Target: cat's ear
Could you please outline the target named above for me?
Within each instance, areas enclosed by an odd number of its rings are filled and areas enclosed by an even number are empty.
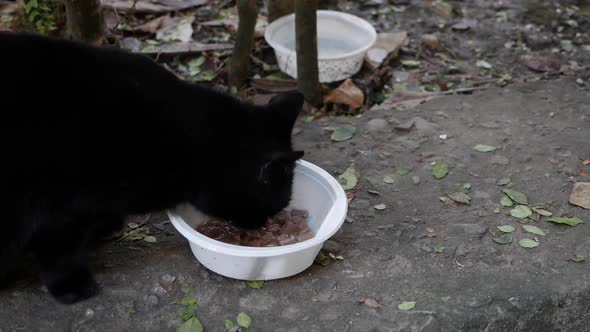
[[[275,161],[277,161],[287,163],[291,163],[296,161],[300,159],[304,156],[304,151],[294,151],[290,152],[287,152],[281,153],[274,157]]]
[[[292,127],[296,121],[297,117],[301,111],[304,103],[304,95],[295,90],[276,95],[269,102],[267,106],[270,110],[272,112],[276,114],[286,126]]]
[[[291,166],[294,162],[302,158],[304,154],[304,151],[293,151],[289,152],[282,152],[274,154],[272,156],[268,162],[264,164],[260,171],[259,177],[259,181],[266,184],[273,182],[273,179],[279,179],[284,178],[287,171]]]

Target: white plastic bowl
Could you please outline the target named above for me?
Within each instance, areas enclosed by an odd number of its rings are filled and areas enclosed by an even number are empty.
[[[332,236],[342,225],[345,219],[347,211],[347,200],[341,185],[329,174],[317,166],[305,161],[299,160],[295,169],[295,176],[293,190],[293,197],[290,207],[305,209],[309,212],[308,224],[315,235],[312,239],[290,245],[274,247],[249,247],[227,244],[210,238],[196,231],[193,227],[208,220],[207,216],[198,211],[191,205],[186,204],[178,207],[173,211],[167,211],[173,225],[189,242],[192,252],[199,262],[210,270],[226,277],[243,280],[270,280],[288,277],[301,272],[309,267],[313,262],[324,242]]]
[[[377,35],[373,26],[363,19],[343,12],[323,10],[318,10],[317,15],[318,51],[319,81],[323,83],[343,80],[355,74],[361,69],[366,52],[374,45]],[[274,50],[279,67],[282,71],[293,78],[297,78],[297,62],[295,50],[295,15],[291,14],[280,18],[272,22],[265,31],[265,38],[267,42]]]

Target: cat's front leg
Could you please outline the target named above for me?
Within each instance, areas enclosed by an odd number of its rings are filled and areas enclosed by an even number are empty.
[[[38,262],[40,269],[40,278],[51,294],[61,303],[70,304],[89,298],[98,293],[99,289],[87,265],[89,250],[93,249],[98,235],[102,235],[104,231],[104,223],[96,220],[89,221],[86,217],[85,220],[71,220],[67,222],[55,223],[46,223],[34,233],[30,246]]]

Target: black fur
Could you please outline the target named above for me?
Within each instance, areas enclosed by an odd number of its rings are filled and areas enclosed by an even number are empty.
[[[303,102],[302,96],[295,92],[280,95],[264,106],[255,106],[218,92],[182,81],[147,57],[128,53],[114,48],[96,48],[73,42],[30,35],[0,33],[0,104],[1,112],[0,145],[3,158],[1,211],[0,234],[0,273],[7,270],[10,261],[19,260],[26,251],[32,252],[38,263],[42,281],[60,302],[71,303],[92,296],[98,289],[85,262],[89,251],[104,237],[121,227],[125,216],[170,208],[182,202],[190,202],[206,213],[252,228],[258,227],[270,216],[284,208],[290,202],[294,163],[304,153],[291,150],[291,131]]]

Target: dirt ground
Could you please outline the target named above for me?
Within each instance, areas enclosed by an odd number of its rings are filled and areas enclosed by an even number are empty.
[[[360,117],[328,119],[299,124],[296,145],[306,150],[306,158],[337,176],[352,164],[361,174],[345,225],[324,249],[345,258],[324,267],[316,264],[298,276],[265,283],[261,290],[247,287],[245,283],[221,277],[200,266],[190,252],[188,244],[161,215],[152,216],[148,224],[158,241],[152,245],[144,241],[111,243],[97,256],[94,263],[103,292],[99,297],[71,306],[57,305],[35,279],[0,294],[0,325],[3,331],[158,331],[176,329],[181,323],[183,288],[198,299],[197,315],[208,331],[224,331],[224,321],[244,312],[252,317],[252,331],[588,331],[590,300],[590,272],[587,261],[566,260],[573,257],[590,257],[590,212],[567,202],[573,182],[590,181],[582,159],[590,156],[590,89],[579,87],[573,79],[518,84],[505,88],[494,88],[467,96],[444,96],[403,112],[380,106]],[[577,216],[587,222],[574,227],[548,223],[546,217],[524,223],[540,227],[546,236],[525,233],[519,220],[508,215],[509,208],[501,206],[502,187],[496,181],[508,177],[512,180],[508,188],[527,194],[530,206],[541,205],[557,216]],[[330,142],[330,127],[351,123],[359,130],[352,139],[338,143]],[[469,182],[471,205],[443,203],[439,198],[462,189]],[[498,244],[492,240],[500,235],[499,225],[515,226],[512,244]],[[446,160],[449,174],[440,180],[433,178],[431,161]],[[523,238],[538,239],[539,247],[527,249],[517,243]],[[498,147],[495,152],[484,153],[472,150],[477,143]],[[416,301],[416,308],[406,312],[396,308],[402,301]],[[382,307],[374,308],[358,303],[363,298],[373,299]],[[409,131],[395,129],[410,120],[415,124]],[[384,183],[383,176],[390,175],[395,182]],[[386,204],[384,211],[373,208],[377,204]]]

